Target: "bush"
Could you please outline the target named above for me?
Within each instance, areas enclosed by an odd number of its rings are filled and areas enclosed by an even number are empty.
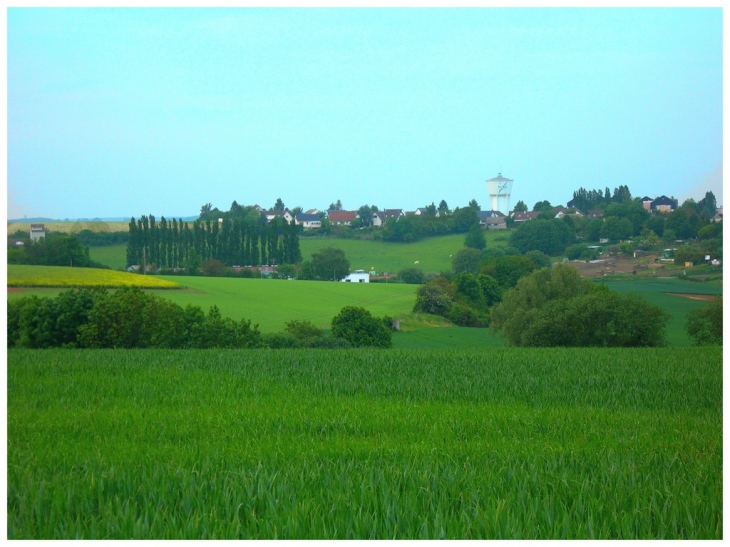
[[[691,311],[687,314],[686,329],[687,333],[696,345],[722,345],[723,318],[722,305],[722,296],[718,295],[707,305]]]
[[[406,268],[397,273],[400,280],[407,284],[423,284],[425,276],[422,270],[415,268]]]
[[[370,312],[361,307],[346,306],[332,320],[332,336],[346,340],[353,347],[366,347],[387,348],[392,346],[392,338],[391,331],[383,324],[382,319],[372,316]]]

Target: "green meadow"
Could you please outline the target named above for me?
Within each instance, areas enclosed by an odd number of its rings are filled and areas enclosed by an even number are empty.
[[[717,347],[657,349],[321,350],[85,350],[10,350],[7,371],[7,533],[9,539],[295,539],[318,538],[355,539],[719,539],[723,538],[722,349]]]

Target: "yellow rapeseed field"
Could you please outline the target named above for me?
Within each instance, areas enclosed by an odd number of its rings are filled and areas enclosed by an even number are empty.
[[[182,288],[178,283],[154,277],[112,270],[50,266],[8,265],[8,271],[7,286],[12,287],[111,287],[134,286],[142,288]]]

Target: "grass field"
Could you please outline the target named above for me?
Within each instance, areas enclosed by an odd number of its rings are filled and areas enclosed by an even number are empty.
[[[685,329],[686,315],[690,311],[707,304],[708,302],[690,299],[676,294],[714,295],[722,293],[722,286],[717,284],[679,280],[675,278],[641,278],[634,280],[625,279],[612,281],[609,277],[601,279],[611,289],[623,294],[634,292],[640,295],[649,302],[654,304],[669,312],[672,316],[667,326],[667,337],[671,346],[692,346],[692,340],[688,337]]]
[[[9,538],[127,538],[150,539],[177,538],[517,538],[694,539],[723,537],[722,400],[722,348],[529,350],[495,348],[490,350],[179,351],[87,350],[8,351],[7,378],[7,533]]]
[[[80,287],[120,287],[126,285],[147,288],[163,289],[178,288],[179,284],[174,280],[165,280],[159,277],[138,275],[119,271],[88,268],[78,268],[55,266],[36,266],[8,264],[7,279],[7,287],[59,287],[63,288]]]
[[[464,233],[430,238],[410,244],[384,242],[380,241],[347,239],[300,238],[300,249],[305,260],[310,260],[313,253],[325,247],[335,247],[343,250],[353,269],[363,269],[367,271],[373,266],[377,272],[396,273],[402,269],[414,266],[414,261],[419,261],[418,267],[425,272],[439,272],[451,269],[451,256],[463,247]],[[115,269],[125,268],[126,264],[126,244],[100,247],[90,247],[90,255],[93,260]],[[485,233],[489,246],[505,246],[508,233],[489,231]]]
[[[119,245],[97,246],[89,247],[89,253],[91,260],[109,267],[115,270],[126,270],[126,254],[127,244],[121,244]]]
[[[236,320],[247,319],[259,324],[261,332],[277,332],[283,330],[286,322],[293,320],[307,320],[322,328],[328,329],[332,318],[346,305],[363,306],[377,316],[387,315],[407,320],[403,327],[411,332],[396,333],[393,344],[397,347],[492,347],[503,343],[500,337],[486,330],[451,327],[433,328],[433,324],[421,321],[410,324],[417,286],[400,284],[360,284],[254,279],[214,278],[178,276],[144,276],[124,273],[124,278],[139,282],[176,282],[186,287],[180,290],[164,291],[159,294],[183,306],[190,304],[198,306],[206,311],[213,305],[217,305],[223,314]],[[669,293],[720,294],[723,287],[712,284],[660,278],[607,282],[608,287],[619,292],[637,292],[649,301],[660,306],[672,315],[667,331],[669,344],[673,346],[689,346],[693,344],[685,332],[686,313],[707,303],[678,296]],[[53,297],[60,289],[29,288],[7,296],[10,300],[28,294]],[[86,270],[78,268],[59,268],[62,275],[67,273],[91,275],[122,273],[102,270]],[[46,267],[35,267],[26,276],[36,275],[44,279]],[[17,268],[33,268],[10,265],[9,280],[16,280]]]

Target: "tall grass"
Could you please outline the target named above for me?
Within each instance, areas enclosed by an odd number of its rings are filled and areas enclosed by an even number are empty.
[[[357,351],[10,351],[8,358],[8,537],[22,538],[722,538],[722,366],[720,349],[628,350],[495,350]]]

